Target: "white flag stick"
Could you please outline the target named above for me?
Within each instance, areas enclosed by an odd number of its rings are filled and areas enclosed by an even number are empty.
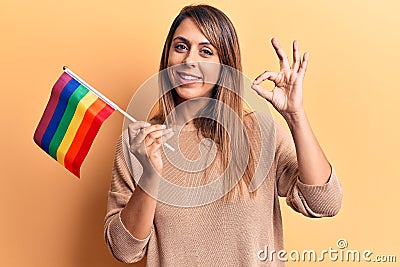
[[[131,116],[131,115],[126,112],[113,102],[98,91],[87,83],[81,78],[69,69],[68,67],[64,66],[63,69],[64,71],[76,80],[83,85],[106,103],[116,110],[118,111],[131,121],[135,122],[138,121]],[[175,151],[175,149],[167,143],[163,144],[172,151]]]

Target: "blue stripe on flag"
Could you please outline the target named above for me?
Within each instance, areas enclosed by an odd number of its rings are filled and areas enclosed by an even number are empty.
[[[69,99],[72,94],[80,85],[80,83],[74,79],[71,79],[64,88],[61,93],[60,96],[58,103],[51,119],[47,128],[43,136],[41,146],[42,144],[42,149],[48,153],[49,153],[49,146],[52,139],[57,129],[62,118],[69,101]]]

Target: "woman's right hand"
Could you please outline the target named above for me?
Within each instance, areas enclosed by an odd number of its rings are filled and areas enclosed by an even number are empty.
[[[157,175],[162,175],[163,165],[161,154],[162,150],[161,148],[163,143],[171,137],[172,137],[173,133],[172,129],[165,129],[165,125],[156,124],[152,125],[146,122],[142,121],[137,121],[129,124],[128,129],[130,151],[134,154],[141,164],[143,168],[143,173],[150,176]]]

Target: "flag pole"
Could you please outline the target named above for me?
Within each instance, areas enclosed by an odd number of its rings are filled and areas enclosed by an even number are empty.
[[[106,103],[116,110],[118,111],[131,121],[135,122],[138,121],[131,116],[131,115],[126,112],[113,102],[98,91],[87,83],[81,78],[73,72],[67,67],[63,65],[63,70],[72,77],[91,91]],[[167,143],[163,144],[172,151],[175,151],[175,149]]]

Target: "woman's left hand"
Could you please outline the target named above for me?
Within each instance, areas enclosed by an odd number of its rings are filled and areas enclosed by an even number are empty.
[[[304,53],[302,60],[299,50],[299,45],[297,39],[293,43],[293,64],[290,66],[289,60],[286,54],[280,46],[274,37],[271,41],[274,48],[279,58],[280,64],[280,72],[276,72],[266,71],[255,79],[251,87],[261,96],[268,100],[283,117],[303,111],[302,85],[306,70],[309,56],[308,52]],[[272,91],[267,90],[259,84],[266,80],[274,82],[275,86]]]

